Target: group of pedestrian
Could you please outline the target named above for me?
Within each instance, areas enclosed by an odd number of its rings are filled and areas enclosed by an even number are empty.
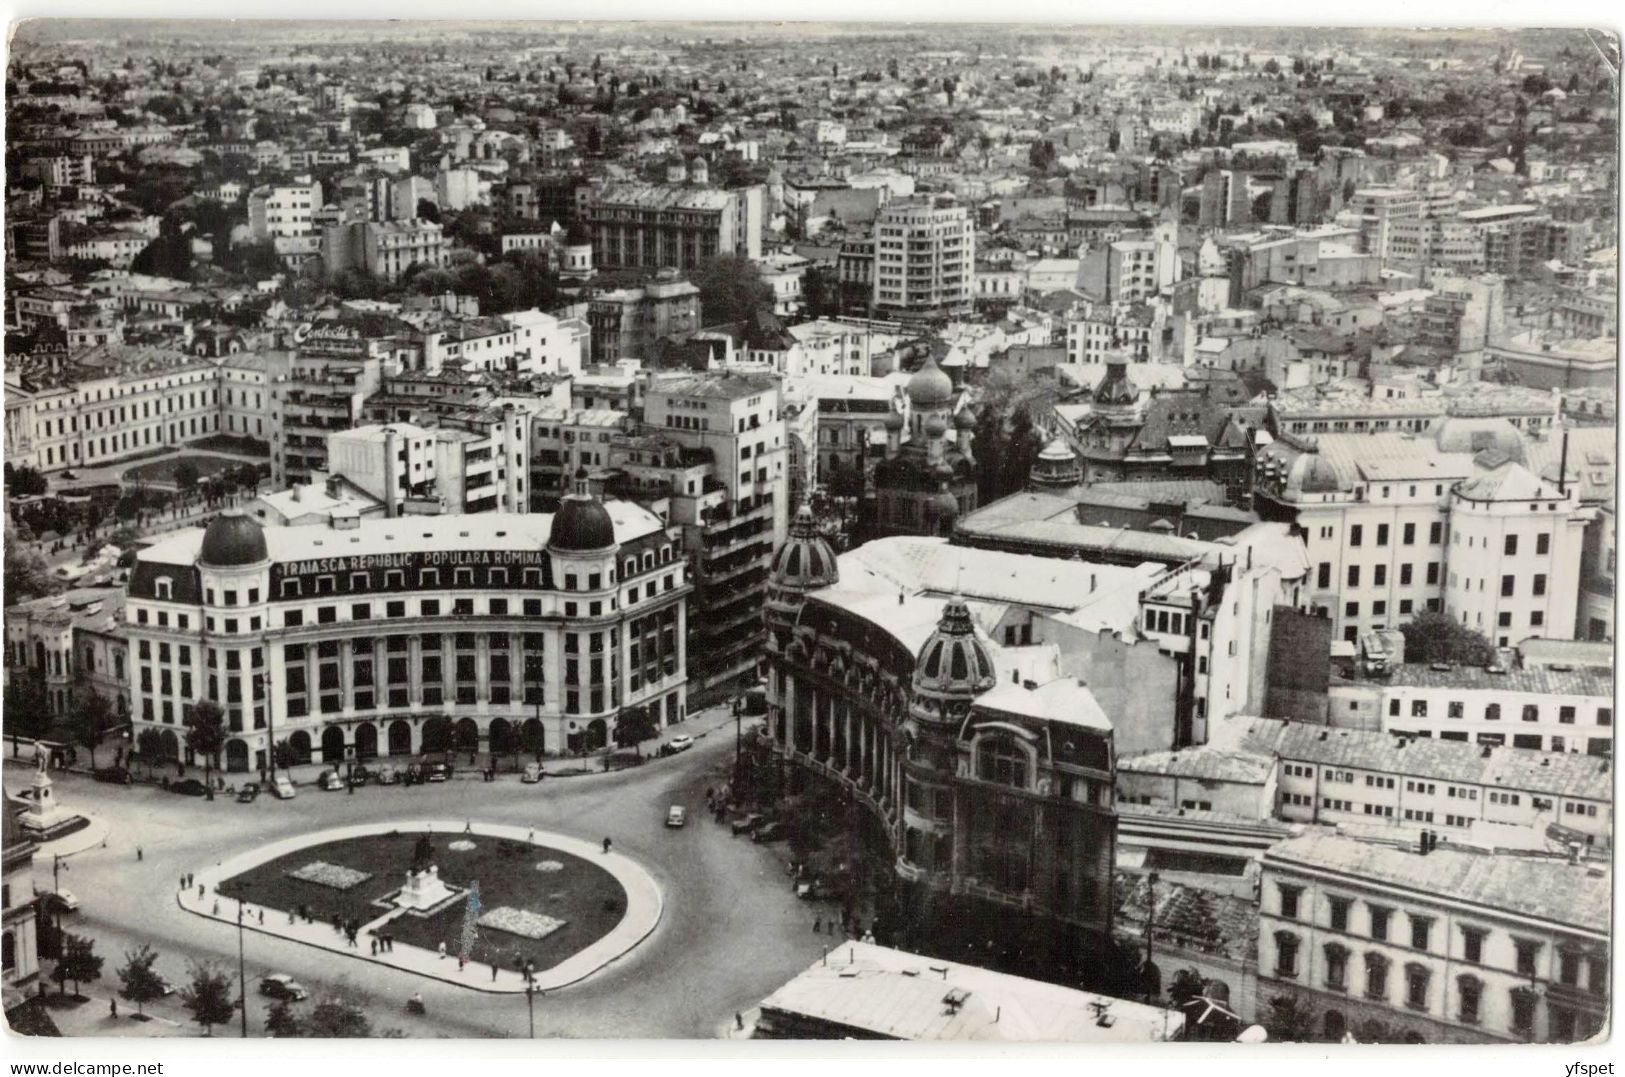
[[[359,949],[358,937],[360,928],[360,921],[356,919],[345,919],[335,913],[333,919],[335,930],[344,936],[348,947]]]
[[[185,873],[180,878],[180,886],[182,890],[190,889],[196,879],[194,873]],[[202,889],[200,886],[199,891],[199,896],[202,897]],[[138,859],[139,857],[139,849],[138,851]]]

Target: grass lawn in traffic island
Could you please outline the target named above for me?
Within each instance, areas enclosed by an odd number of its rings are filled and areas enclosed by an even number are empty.
[[[538,973],[553,967],[603,937],[623,918],[628,900],[623,887],[608,871],[581,857],[542,845],[484,835],[430,832],[431,860],[444,884],[465,891],[421,916],[402,911],[376,930],[394,935],[396,947],[414,946],[432,953],[445,942],[451,963],[459,953],[470,885],[478,881],[481,916],[470,958],[479,965],[468,972],[488,977],[490,962],[511,971],[532,960]],[[413,829],[353,838],[304,847],[221,881],[219,894],[286,915],[305,906],[316,923],[330,924],[335,916],[368,924],[390,913],[388,897],[403,887],[423,830]],[[360,937],[361,952],[369,952],[369,937]]]

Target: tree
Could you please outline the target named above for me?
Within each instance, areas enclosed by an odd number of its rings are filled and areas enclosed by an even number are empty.
[[[36,469],[27,465],[17,467],[7,461],[4,466],[4,486],[9,497],[21,497],[43,495],[48,492],[49,486],[48,482],[42,473]]]
[[[834,271],[827,266],[813,265],[806,270],[802,279],[802,293],[805,316],[811,320],[839,315],[841,309],[840,284]]]
[[[747,257],[736,254],[723,254],[704,261],[695,270],[692,280],[699,291],[702,325],[715,325],[753,320],[758,311],[772,311],[774,303],[773,291],[763,280],[757,266]]]
[[[1406,663],[1447,663],[1469,666],[1483,666],[1494,664],[1498,651],[1489,639],[1441,612],[1423,612],[1399,628],[1405,639],[1404,659]]]
[[[78,996],[81,983],[94,981],[100,978],[104,958],[94,954],[94,941],[86,937],[66,932],[62,939],[61,955],[51,975],[61,987],[64,995],[67,981],[74,984],[74,996]]]
[[[266,1035],[275,1038],[296,1038],[303,1035],[303,1027],[297,1015],[293,1012],[289,1000],[281,999],[267,1010],[264,1025]]]
[[[159,236],[137,254],[131,264],[132,272],[185,280],[190,272],[192,264],[191,237],[182,230],[180,222],[175,218],[166,216],[161,224]]]
[[[164,993],[163,982],[153,967],[157,956],[150,946],[144,944],[139,949],[125,952],[126,964],[116,972],[122,984],[119,996],[136,1005],[138,1015],[142,1015],[145,1003],[160,1000]]]
[[[228,977],[212,964],[196,964],[190,969],[190,984],[179,993],[184,1006],[191,1012],[193,1021],[203,1027],[206,1035],[212,1036],[212,1027],[228,1023],[236,1013]]]
[[[20,540],[15,530],[9,525],[5,529],[4,552],[4,598],[7,605],[56,593],[62,589],[62,582],[53,575],[43,555]]]
[[[209,799],[213,799],[213,771],[225,742],[224,715],[218,704],[205,698],[194,705],[191,717],[186,720],[186,744],[195,755],[203,758],[205,764],[207,793]]]
[[[52,726],[42,677],[31,671],[19,670],[14,672],[4,688],[4,710],[9,732],[13,731],[23,736],[37,738],[46,736]],[[15,722],[15,730],[10,729]]]
[[[371,1024],[356,1003],[340,996],[335,995],[323,999],[312,1010],[303,1022],[302,1036],[313,1038],[369,1038],[372,1034]]]
[[[1276,996],[1270,1000],[1270,1014],[1264,1025],[1271,1040],[1278,1042],[1312,1042],[1316,1037],[1314,1026],[1314,1012],[1294,996]]]
[[[162,760],[163,750],[163,742],[162,735],[158,730],[149,727],[142,730],[137,739],[136,745],[138,755],[147,765],[149,779],[158,761]]]
[[[73,738],[75,742],[89,751],[92,770],[96,768],[96,751],[105,735],[113,727],[113,710],[109,701],[93,688],[87,687],[82,692],[76,693],[75,708],[71,717]]]
[[[287,770],[298,764],[298,755],[290,740],[284,738],[278,740],[272,748],[272,760],[274,766]]]
[[[632,746],[641,757],[641,742],[659,734],[659,724],[646,706],[635,706],[624,709],[620,714],[614,728],[615,743],[622,748]]]
[[[200,476],[199,468],[190,460],[181,460],[174,469],[174,480],[179,491],[184,495],[190,495],[196,491]]]

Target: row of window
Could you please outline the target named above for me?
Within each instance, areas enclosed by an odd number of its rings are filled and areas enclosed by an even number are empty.
[[[1425,718],[1429,716],[1430,701],[1424,698],[1412,698],[1409,716],[1416,718]],[[1563,724],[1576,724],[1578,709],[1575,705],[1558,705],[1558,723]],[[1524,722],[1537,722],[1543,719],[1540,704],[1529,703],[1522,706],[1521,717]],[[1446,702],[1446,715],[1452,719],[1464,719],[1466,715],[1466,704],[1462,701],[1452,700]],[[1483,721],[1499,721],[1502,716],[1502,706],[1499,702],[1485,705]],[[1612,707],[1598,707],[1596,711],[1596,724],[1600,726],[1611,726]],[[1388,712],[1391,717],[1401,717],[1401,699],[1392,697],[1389,701]]]

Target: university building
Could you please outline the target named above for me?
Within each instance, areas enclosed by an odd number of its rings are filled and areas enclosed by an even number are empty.
[[[939,539],[885,539],[836,558],[804,507],[775,560],[768,601],[768,738],[799,784],[828,783],[856,805],[868,849],[881,849],[893,883],[892,929],[922,932],[936,943],[958,933],[980,945],[992,937],[1029,960],[1065,963],[1105,945],[1111,934],[1115,834],[1113,725],[1082,680],[1060,675],[1057,647],[994,642],[1010,600],[1000,589],[1023,570],[1059,594],[1088,577],[1088,566],[942,545]]]
[[[126,609],[135,733],[158,729],[167,758],[183,753],[185,722],[198,700],[214,700],[226,713],[225,769],[241,773],[268,767],[272,746],[286,740],[299,760],[325,763],[441,750],[554,752],[605,745],[626,709],[647,706],[662,726],[685,717],[687,577],[681,553],[657,517],[630,502],[599,503],[584,492],[584,480],[553,514],[450,516],[337,521],[331,526],[263,527],[242,513],[227,512],[208,526],[167,537],[141,552],[130,579]]]

